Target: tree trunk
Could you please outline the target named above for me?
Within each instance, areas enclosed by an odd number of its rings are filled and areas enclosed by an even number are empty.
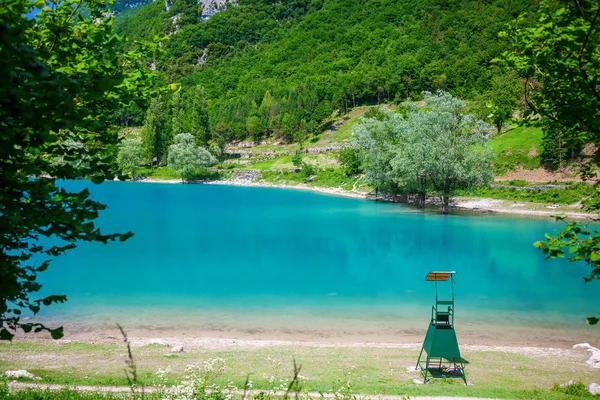
[[[426,198],[426,193],[424,192],[420,192],[418,196],[418,205],[420,209],[424,209],[425,202]]]
[[[449,212],[449,198],[450,186],[447,178],[444,181],[444,185],[442,199],[442,210],[443,214],[448,214]]]

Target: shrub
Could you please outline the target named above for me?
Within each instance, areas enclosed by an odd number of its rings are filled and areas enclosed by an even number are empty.
[[[555,383],[551,391],[563,393],[569,395],[574,396],[577,398],[588,397],[592,397],[591,393],[587,389],[585,384],[580,381],[574,382],[570,381],[570,382],[564,385],[560,385]]]

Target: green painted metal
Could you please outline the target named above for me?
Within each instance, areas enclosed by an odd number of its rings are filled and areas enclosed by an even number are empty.
[[[423,348],[429,357],[451,359],[457,359],[461,358],[458,342],[456,336],[455,330],[451,328],[447,328],[440,325],[436,325],[430,324],[423,346]]]
[[[420,369],[423,375],[425,384],[432,367],[432,360],[436,358],[438,362],[437,371],[439,372],[452,370],[455,376],[462,377],[466,384],[466,377],[464,371],[464,361],[461,355],[454,327],[454,290],[455,282],[453,276],[455,272],[434,272],[427,274],[426,280],[434,282],[436,289],[436,296],[435,303],[432,307],[430,322],[417,363],[416,368]],[[450,282],[451,286],[451,299],[440,299],[437,285],[441,282]],[[421,359],[424,352],[426,356],[425,366],[421,366]]]

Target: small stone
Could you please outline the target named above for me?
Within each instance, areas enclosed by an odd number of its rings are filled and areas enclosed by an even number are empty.
[[[598,349],[592,346],[588,343],[580,343],[582,344],[577,344],[572,347],[575,349],[581,349],[589,351],[591,354],[590,358],[586,361],[586,364],[593,368],[600,368],[600,349]]]
[[[415,384],[420,385],[424,384],[423,380],[421,379],[413,379],[413,381]]]
[[[184,350],[183,346],[175,346],[171,349],[171,353],[180,353],[184,352]]]
[[[600,395],[600,385],[599,385],[595,383],[590,383],[592,384],[588,385],[587,390],[593,395]]]
[[[41,380],[41,378],[36,376],[29,372],[25,370],[17,370],[13,371],[6,371],[4,375],[8,378],[16,379],[21,378],[26,378],[34,380]]]

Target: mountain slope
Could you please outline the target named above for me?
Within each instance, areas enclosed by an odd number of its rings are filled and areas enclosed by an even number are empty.
[[[426,0],[300,0],[281,2],[266,0],[241,0],[203,23],[201,7],[194,1],[175,1],[168,12],[160,2],[153,3],[118,24],[119,30],[134,39],[148,38],[153,34],[170,34],[165,57],[156,62],[168,81],[182,82],[185,89],[201,84],[210,102],[210,128],[226,131],[229,139],[236,137],[277,135],[287,140],[301,140],[309,134],[318,132],[333,110],[343,110],[361,104],[372,104],[419,96],[423,90],[445,89],[464,99],[474,99],[488,91],[492,77],[506,73],[491,61],[508,47],[497,35],[507,23],[523,12],[535,10],[535,2],[513,2],[505,0]],[[248,119],[258,117],[258,129],[249,129]]]

